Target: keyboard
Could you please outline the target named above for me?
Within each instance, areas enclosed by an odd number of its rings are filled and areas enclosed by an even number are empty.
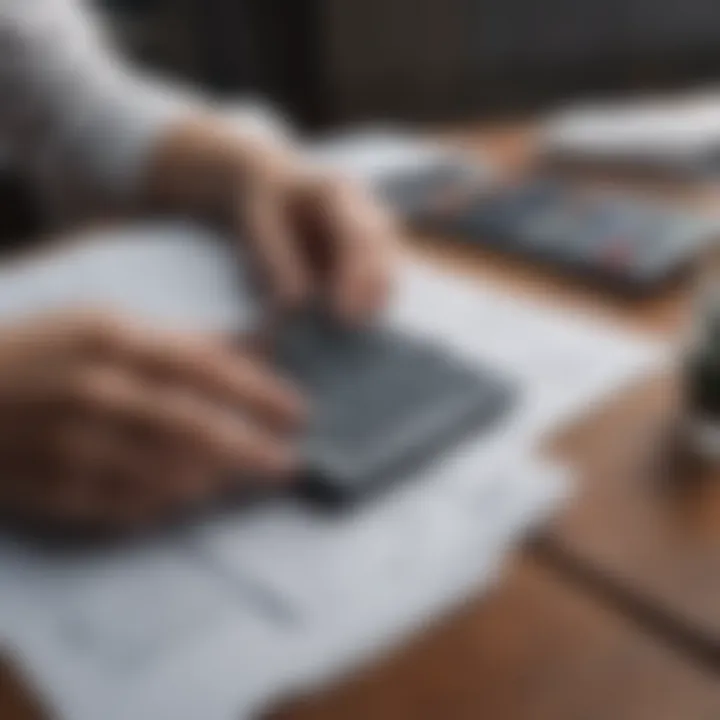
[[[276,350],[277,363],[310,395],[313,411],[305,441],[306,470],[302,490],[311,499],[337,504],[357,501],[417,470],[424,460],[471,433],[490,428],[512,407],[514,387],[499,370],[466,366],[462,361],[439,346],[387,328],[377,327],[359,329],[344,327],[321,311],[307,311],[290,320],[278,339]]]
[[[607,191],[582,191],[558,181],[535,180],[522,184],[489,192],[466,193],[429,206],[419,221],[420,227],[476,245],[515,254],[574,274],[585,280],[598,281],[607,287],[632,293],[647,293],[660,287],[686,270],[718,233],[717,223],[710,218],[665,207],[659,203]]]

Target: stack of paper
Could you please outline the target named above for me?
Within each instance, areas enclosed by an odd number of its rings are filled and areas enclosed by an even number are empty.
[[[518,300],[503,292],[456,279],[423,265],[410,264],[403,269],[388,320],[406,329],[431,336],[472,361],[499,366],[520,384],[522,400],[513,414],[480,442],[470,441],[376,503],[345,516],[319,517],[294,500],[280,500],[244,513],[231,512],[131,546],[60,554],[5,539],[0,542],[0,639],[59,717],[68,720],[231,720],[252,715],[281,696],[313,688],[382,650],[442,611],[494,581],[509,550],[567,495],[567,473],[532,458],[543,435],[659,363],[664,353],[656,344],[591,320]],[[72,302],[98,302],[166,324],[188,328],[239,329],[252,323],[255,310],[227,247],[197,229],[182,225],[155,225],[103,237],[101,242],[0,274],[0,316],[13,317]]]

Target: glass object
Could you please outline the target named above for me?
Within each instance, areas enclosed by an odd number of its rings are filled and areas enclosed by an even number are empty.
[[[683,385],[687,438],[690,448],[704,459],[720,460],[720,244],[716,244],[703,260],[696,294],[690,346],[684,362],[683,375]]]

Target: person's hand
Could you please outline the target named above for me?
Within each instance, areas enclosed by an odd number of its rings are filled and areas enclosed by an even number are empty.
[[[357,321],[367,319],[385,302],[391,282],[396,248],[396,229],[390,214],[373,199],[365,188],[347,178],[314,168],[289,146],[256,137],[242,137],[210,119],[187,124],[175,129],[159,149],[150,182],[150,193],[157,203],[178,209],[222,218],[249,248],[273,299],[282,308],[295,307],[319,295],[342,320]]]
[[[361,321],[373,315],[388,297],[395,238],[390,218],[362,186],[344,177],[309,169],[290,152],[278,153],[258,149],[257,156],[246,163],[244,174],[238,176],[236,187],[237,227],[252,249],[273,296],[281,307],[296,307],[317,295],[321,295],[340,318],[350,321]]]
[[[249,355],[234,351],[217,341],[189,335],[157,332],[109,314],[83,311],[52,315],[0,329],[0,510],[14,518],[114,529],[151,521],[226,491],[232,479],[250,476],[270,482],[291,476],[295,465],[291,435],[304,416],[303,401],[294,390]]]

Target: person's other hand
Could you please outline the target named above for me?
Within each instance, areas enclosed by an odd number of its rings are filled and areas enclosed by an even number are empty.
[[[51,315],[0,329],[0,508],[10,517],[120,529],[127,525],[144,524],[228,490],[228,477],[252,476],[270,482],[289,477],[295,468],[292,434],[304,416],[304,403],[295,390],[250,356],[230,349],[219,341],[190,335],[163,333],[106,313],[82,311]]]
[[[340,318],[350,321],[362,321],[375,313],[386,300],[390,284],[394,250],[395,235],[390,218],[361,185],[341,176],[317,170],[313,172],[289,153],[260,152],[237,182],[237,227],[250,245],[275,299],[281,307],[295,307],[320,294]]]
[[[281,308],[295,307],[315,296],[320,296],[340,318],[353,322],[367,319],[386,301],[391,283],[398,239],[395,224],[389,212],[373,199],[363,186],[342,176],[312,167],[293,149],[280,143],[248,136],[244,138],[211,120],[184,124],[169,134],[158,153],[151,179],[151,195],[162,205],[224,219],[251,250],[251,254],[273,298]]]

